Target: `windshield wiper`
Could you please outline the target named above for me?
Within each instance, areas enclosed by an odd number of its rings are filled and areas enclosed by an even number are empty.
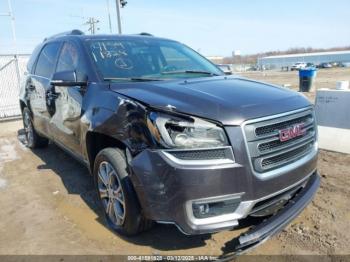
[[[105,81],[146,81],[144,82],[149,81],[163,81],[160,79],[148,78],[136,77],[124,78],[112,77],[110,78],[104,78]]]
[[[210,72],[206,71],[194,70],[186,70],[182,71],[165,71],[160,73],[163,74],[185,74],[183,73],[188,74],[204,74],[212,76],[218,76],[220,75]]]

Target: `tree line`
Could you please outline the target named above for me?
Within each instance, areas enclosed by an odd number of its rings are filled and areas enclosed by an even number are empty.
[[[258,53],[256,54],[244,55],[240,57],[226,57],[223,59],[223,63],[233,63],[252,64],[256,64],[258,59],[259,58],[269,56],[285,55],[292,54],[308,53],[321,52],[339,51],[343,51],[350,50],[350,46],[346,46],[342,47],[324,48],[300,47],[290,48],[287,50],[283,51],[277,50],[279,51],[271,51]]]

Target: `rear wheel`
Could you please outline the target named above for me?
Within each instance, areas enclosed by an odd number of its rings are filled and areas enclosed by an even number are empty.
[[[33,125],[31,117],[31,114],[28,108],[24,108],[23,111],[23,123],[26,137],[27,141],[27,146],[30,148],[38,148],[45,147],[48,145],[49,141],[48,139],[39,135],[36,131]]]
[[[148,228],[152,225],[152,222],[144,218],[142,215],[140,206],[131,182],[127,172],[127,165],[124,152],[119,149],[113,148],[105,148],[96,157],[94,168],[94,174],[97,191],[104,214],[108,225],[120,234],[128,236],[135,235]]]

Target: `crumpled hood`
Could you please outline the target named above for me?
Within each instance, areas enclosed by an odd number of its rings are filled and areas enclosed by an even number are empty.
[[[168,109],[170,105],[176,111],[191,115],[218,121],[225,125],[239,125],[246,120],[290,111],[310,106],[310,102],[302,95],[284,88],[271,85],[238,77],[228,77],[221,76],[217,77],[210,77],[198,78],[187,80],[176,80],[145,82],[111,83],[110,88],[114,91],[126,96],[137,100],[153,107]]]

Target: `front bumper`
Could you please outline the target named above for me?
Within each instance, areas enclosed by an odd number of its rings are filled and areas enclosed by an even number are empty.
[[[317,172],[314,172],[308,181],[305,186],[294,198],[290,200],[288,204],[274,215],[267,219],[263,222],[237,238],[226,244],[226,247],[224,247],[225,255],[222,256],[221,259],[231,259],[231,256],[240,254],[262,243],[280,231],[285,227],[301,213],[306,206],[310,203],[319,187],[320,183],[320,177]]]
[[[129,162],[132,171],[130,176],[145,216],[155,221],[175,224],[184,234],[202,234],[215,232],[233,228],[239,224],[239,220],[247,217],[258,203],[266,200],[296,187],[305,187],[315,174],[317,159],[317,152],[305,162],[291,170],[267,180],[261,180],[252,173],[243,143],[240,147],[235,148],[235,160],[231,163],[222,163],[218,165],[211,164],[198,166],[186,166],[174,163],[159,151],[145,150]],[[232,213],[214,217],[200,219],[193,217],[192,202],[209,201],[215,201],[226,198],[231,199],[238,199],[240,203],[236,210]]]

